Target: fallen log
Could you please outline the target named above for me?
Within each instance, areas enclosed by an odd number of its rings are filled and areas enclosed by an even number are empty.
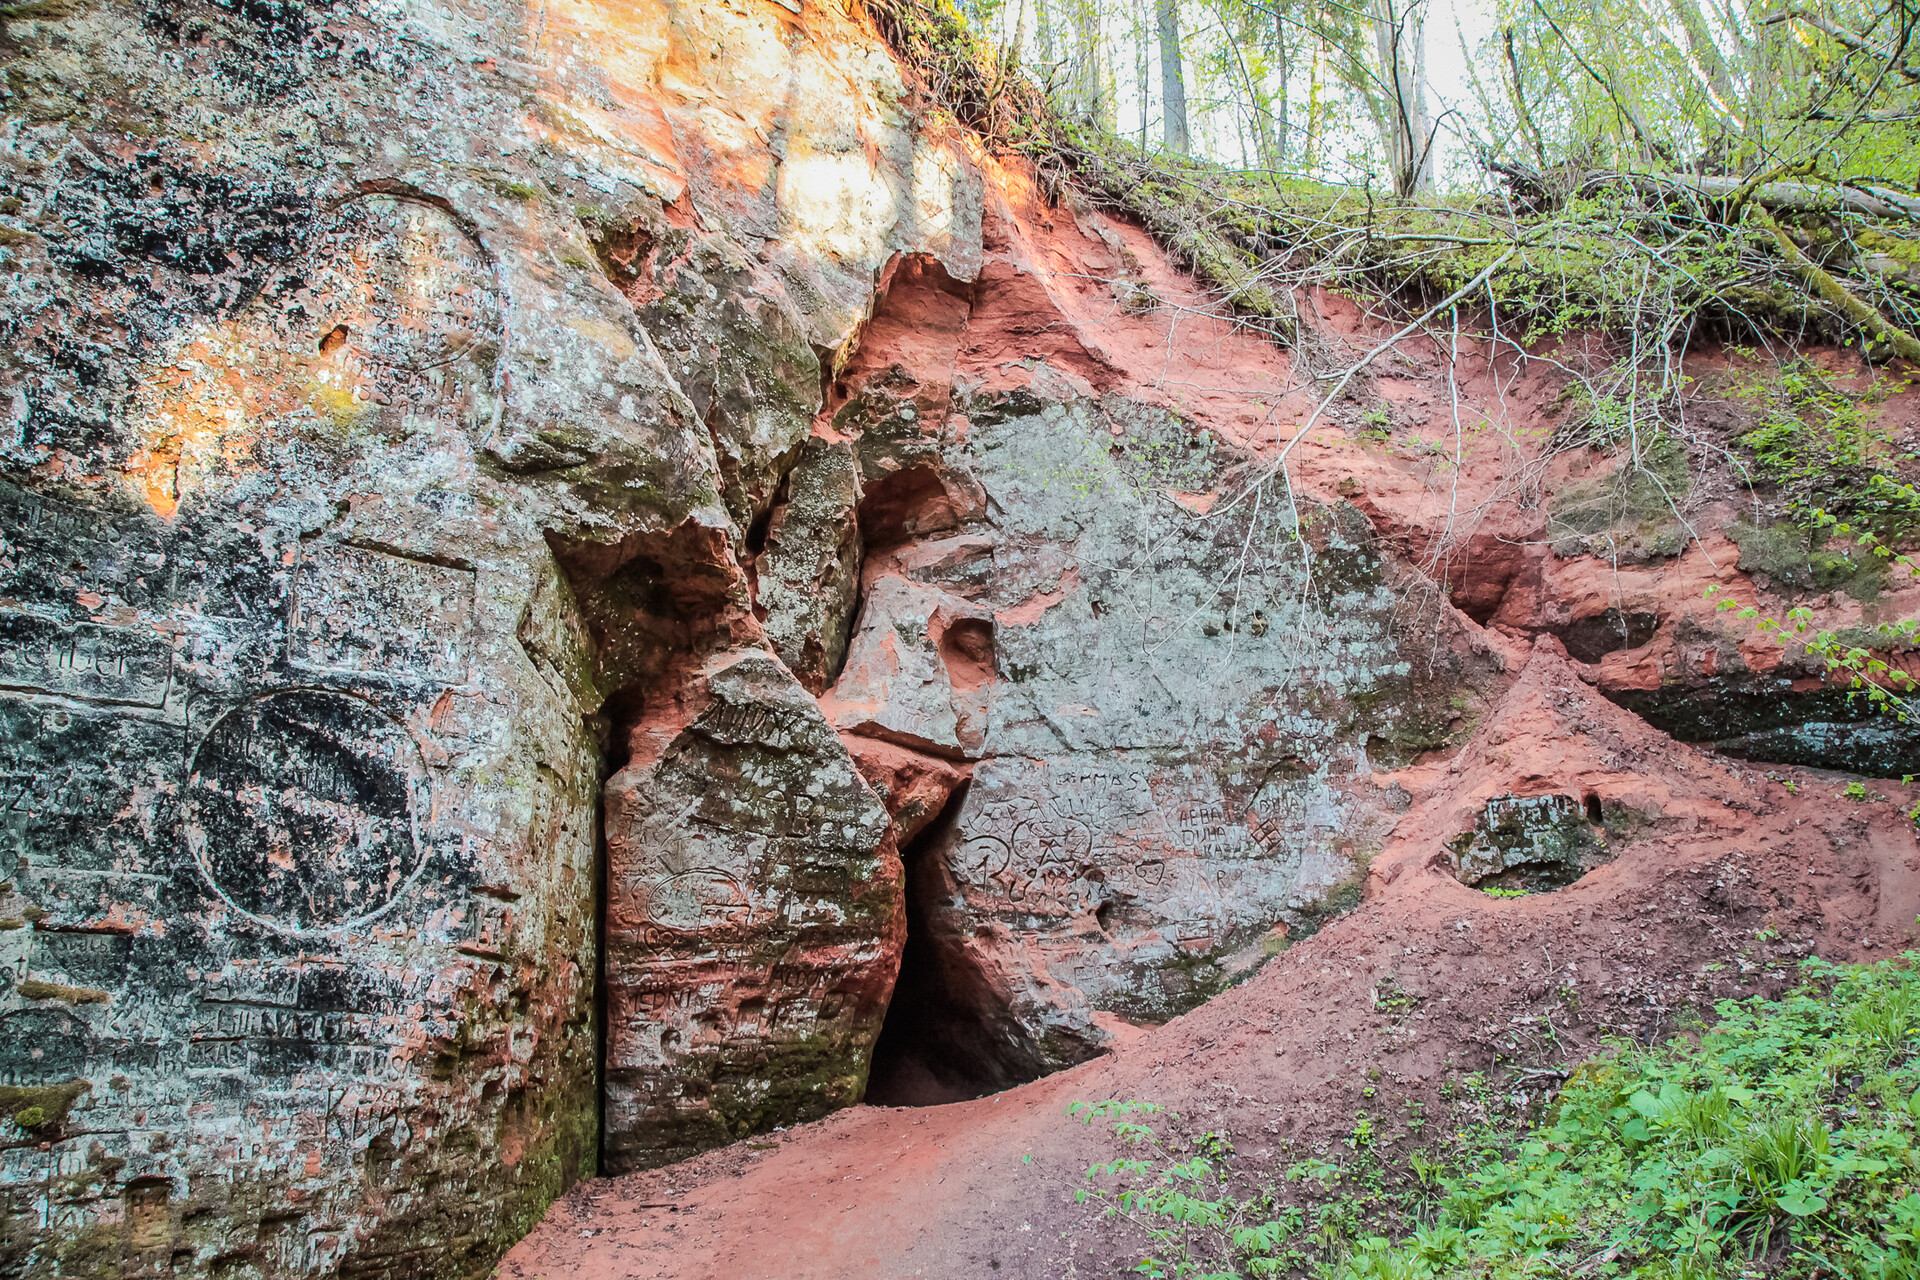
[[[1705,201],[1722,201],[1741,196],[1775,213],[1825,213],[1846,212],[1879,219],[1920,221],[1920,199],[1882,186],[1847,185],[1801,180],[1771,181],[1749,187],[1749,180],[1727,175],[1697,175],[1673,173],[1592,174],[1581,186],[1584,194],[1614,183],[1625,183],[1696,195]]]
[[[1910,363],[1920,364],[1920,339],[1886,318],[1880,311],[1857,296],[1835,277],[1810,259],[1763,206],[1756,204],[1749,215],[1755,225],[1772,237],[1782,256],[1811,292],[1833,306],[1867,333],[1883,342],[1900,358]]]

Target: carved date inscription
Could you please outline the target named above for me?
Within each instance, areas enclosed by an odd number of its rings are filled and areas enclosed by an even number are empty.
[[[322,931],[368,918],[391,906],[418,873],[423,857],[418,831],[426,805],[425,767],[417,746],[399,724],[361,699],[323,690],[295,689],[267,695],[232,709],[213,725],[194,753],[184,799],[186,840],[202,873],[215,890],[238,910],[275,928],[296,932]]]

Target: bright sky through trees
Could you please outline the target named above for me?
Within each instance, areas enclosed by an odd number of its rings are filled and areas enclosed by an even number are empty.
[[[1047,86],[1067,113],[1128,139],[1240,167],[1398,192],[1488,188],[1506,166],[1541,172],[1561,166],[1737,174],[1810,164],[1852,166],[1875,181],[1911,189],[1920,57],[1912,42],[1920,7],[1908,0],[1421,0],[962,0],[962,13]]]

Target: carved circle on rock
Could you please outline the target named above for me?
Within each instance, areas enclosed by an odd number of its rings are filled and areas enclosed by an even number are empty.
[[[428,794],[424,761],[416,743],[398,722],[363,699],[322,689],[290,689],[263,695],[227,711],[202,738],[193,756],[184,796],[184,828],[188,846],[208,884],[236,910],[276,930],[298,933],[321,932],[370,920],[391,906],[419,874],[424,861],[419,829]]]
[[[484,249],[448,210],[426,200],[401,194],[377,193],[351,199],[335,207],[320,233],[307,281],[313,324],[311,348],[328,353],[343,347],[373,365],[421,372],[454,360],[483,340],[496,337],[501,327],[501,301],[493,266]]]
[[[752,924],[755,913],[752,898],[744,885],[730,873],[713,868],[698,868],[668,875],[645,886],[641,907],[645,921],[656,929],[674,933],[695,933],[726,926]]]

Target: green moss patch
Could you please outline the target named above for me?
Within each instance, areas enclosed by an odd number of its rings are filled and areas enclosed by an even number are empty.
[[[58,1128],[64,1121],[77,1100],[93,1088],[90,1081],[77,1079],[53,1085],[39,1086],[0,1086],[0,1116],[5,1116],[22,1129],[33,1131]]]
[[[1773,588],[1800,591],[1843,590],[1862,602],[1875,599],[1884,588],[1888,574],[1885,562],[1866,553],[1857,554],[1819,545],[1810,533],[1786,521],[1762,526],[1737,522],[1728,526],[1727,533],[1740,549],[1738,566],[1743,572],[1765,576]]]
[[[108,992],[102,990],[55,983],[29,978],[21,981],[16,988],[18,994],[26,999],[59,1001],[71,1004],[85,1004],[108,1003],[111,998]]]
[[[1692,486],[1685,452],[1675,442],[1664,438],[1642,451],[1638,465],[1625,458],[1607,475],[1568,484],[1551,499],[1547,535],[1556,553],[1563,556],[1590,555],[1630,562],[1643,562],[1674,557],[1686,548],[1690,535],[1680,516]]]

